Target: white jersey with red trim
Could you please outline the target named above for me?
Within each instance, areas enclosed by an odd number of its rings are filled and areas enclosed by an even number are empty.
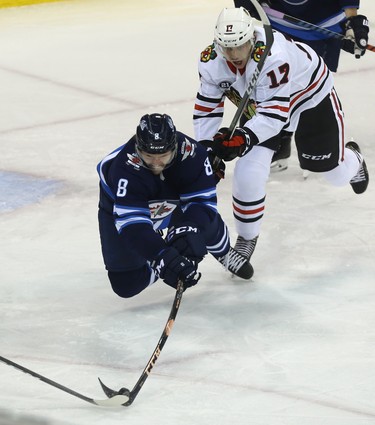
[[[261,143],[276,135],[282,130],[295,132],[301,112],[314,107],[322,101],[331,91],[333,87],[333,80],[332,75],[322,59],[307,45],[289,40],[282,34],[275,31],[273,44],[269,55],[266,59],[256,85],[251,95],[251,99],[245,113],[248,120],[245,125],[252,131]],[[202,52],[199,63],[200,87],[197,94],[193,120],[196,140],[211,139],[217,132],[221,125],[224,113],[224,98],[229,98],[237,107],[252,77],[264,48],[265,35],[263,28],[256,28],[256,40],[254,50],[244,70],[238,70],[223,57],[212,45]]]

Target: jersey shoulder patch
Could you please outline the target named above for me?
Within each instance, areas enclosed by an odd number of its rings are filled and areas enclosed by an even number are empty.
[[[200,61],[205,63],[211,60],[213,60],[218,56],[216,51],[215,50],[215,45],[213,44],[211,44],[204,50],[201,53],[200,57]]]
[[[138,155],[137,153],[127,153],[127,158],[126,164],[132,166],[135,170],[139,170],[141,167],[143,163],[141,159]]]
[[[259,62],[263,54],[266,47],[266,46],[263,41],[257,41],[255,45],[253,50],[252,57],[255,62]]]
[[[182,143],[180,152],[181,156],[181,161],[183,161],[190,156],[193,157],[195,156],[195,152],[196,144],[192,142],[185,137],[185,139]]]

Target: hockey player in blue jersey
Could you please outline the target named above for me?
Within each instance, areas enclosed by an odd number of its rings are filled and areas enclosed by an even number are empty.
[[[164,114],[150,114],[142,117],[134,136],[125,144],[108,155],[97,166],[100,179],[100,196],[98,218],[103,258],[110,282],[115,293],[122,297],[131,297],[139,293],[160,278],[171,287],[176,287],[178,280],[183,280],[185,288],[196,285],[201,275],[197,270],[198,264],[208,252],[231,272],[247,280],[252,276],[253,271],[249,262],[230,247],[228,230],[217,210],[216,186],[212,169],[205,148],[199,145],[191,138],[176,130],[171,117]],[[169,229],[164,240],[161,234],[162,229]]]

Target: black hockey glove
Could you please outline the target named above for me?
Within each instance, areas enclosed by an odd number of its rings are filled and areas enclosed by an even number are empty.
[[[168,247],[159,253],[159,255],[152,261],[151,266],[159,277],[163,279],[166,284],[176,289],[177,287],[178,280],[183,280],[185,289],[195,285],[201,277],[201,273],[197,272],[197,265],[180,255],[176,249],[172,247]]]
[[[367,17],[362,15],[356,15],[348,18],[344,25],[345,35],[342,45],[342,49],[350,53],[354,54],[356,58],[359,58],[365,54],[368,41],[369,26]]]
[[[233,133],[232,137],[230,137],[230,133],[228,128],[221,128],[218,133],[214,136],[213,147],[213,153],[218,157],[226,161],[231,161],[237,157],[241,157],[251,149],[253,145],[251,139],[250,135],[250,131],[245,127],[237,127]]]
[[[215,155],[212,148],[214,143],[213,140],[201,140],[199,143],[203,145],[206,149],[207,151],[207,155],[211,165],[213,171],[216,184],[217,184],[221,181],[220,180],[225,178],[225,170],[226,166],[223,160],[222,160]]]
[[[168,232],[166,237],[166,241],[168,245],[173,247],[183,256],[194,262],[198,263],[202,261],[207,252],[206,244],[197,226],[192,223],[187,222],[182,224],[178,227],[172,227]]]

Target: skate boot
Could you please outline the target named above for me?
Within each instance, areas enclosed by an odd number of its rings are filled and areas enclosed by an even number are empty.
[[[244,239],[242,236],[238,236],[237,239],[234,249],[243,256],[249,261],[255,249],[256,244],[257,242],[258,236],[252,239],[248,240]]]
[[[358,144],[351,140],[345,146],[353,151],[356,155],[360,163],[360,167],[357,174],[349,181],[351,185],[353,190],[356,194],[360,194],[366,191],[369,181],[369,175],[366,164],[360,150]]]
[[[287,169],[288,167],[288,159],[286,158],[284,159],[280,159],[272,162],[270,170],[272,173],[277,172],[283,171]]]
[[[234,275],[235,275],[243,279],[249,279],[253,276],[254,270],[247,258],[241,254],[231,247],[229,251],[225,256],[215,258],[224,266],[226,270],[230,271]]]
[[[281,135],[281,140],[279,148],[274,154],[272,159],[271,168],[271,172],[283,171],[288,168],[288,159],[291,154],[291,143],[292,133],[286,133]]]

